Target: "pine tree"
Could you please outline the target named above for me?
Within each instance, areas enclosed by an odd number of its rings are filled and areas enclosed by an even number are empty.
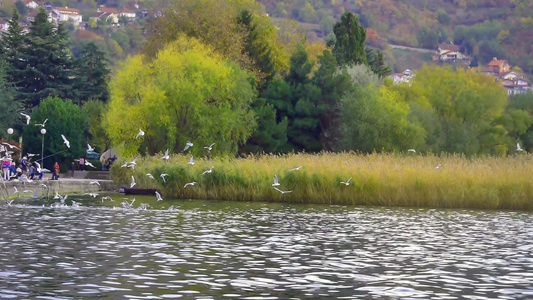
[[[81,101],[85,101],[93,99],[97,100],[106,101],[109,99],[108,81],[110,72],[107,66],[107,60],[104,54],[92,41],[84,46],[74,64],[75,68],[75,86],[79,94],[78,99]]]
[[[21,97],[27,99],[27,107],[31,108],[37,106],[44,99],[50,96],[54,96],[64,98],[74,98],[75,96],[71,81],[71,61],[68,50],[69,43],[68,32],[62,23],[56,28],[52,23],[48,22],[48,17],[42,9],[36,16],[34,21],[30,24],[30,31],[27,36],[27,47],[24,48],[21,54],[21,59],[25,62],[26,66],[16,84]]]
[[[26,67],[26,63],[20,59],[22,51],[26,44],[26,39],[22,28],[19,24],[20,17],[17,10],[14,8],[13,17],[7,22],[8,26],[8,32],[2,32],[2,38],[0,41],[0,52],[5,63],[5,78],[7,81],[15,84],[21,80],[21,73]],[[16,93],[14,92],[14,98]]]
[[[328,41],[328,45],[333,48],[333,53],[337,60],[338,66],[348,66],[360,64],[368,65],[365,49],[366,32],[365,28],[361,25],[359,23],[358,17],[352,13],[348,11],[341,16],[341,20],[335,24],[333,30],[335,37],[333,40]]]

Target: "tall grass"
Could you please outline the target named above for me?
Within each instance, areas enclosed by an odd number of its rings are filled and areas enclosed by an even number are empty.
[[[128,188],[133,174],[139,188],[157,188],[164,197],[227,200],[364,205],[458,208],[514,209],[533,210],[533,179],[529,177],[533,174],[533,156],[525,154],[506,158],[486,157],[472,159],[459,155],[429,156],[415,155],[379,154],[366,155],[350,153],[323,153],[317,155],[303,154],[251,156],[237,159],[233,158],[195,159],[195,165],[187,165],[190,156],[174,155],[168,162],[156,157],[138,158],[136,169],[120,168],[120,161],[111,168],[114,181]],[[281,190],[292,190],[292,193],[282,194],[272,187],[275,174],[279,178]],[[165,184],[160,177],[160,173],[168,173]],[[185,183],[196,181],[197,185],[184,188]],[[352,177],[351,184],[347,186],[340,183]],[[201,174],[214,165],[213,173]],[[297,166],[303,166],[300,171],[289,171]],[[150,179],[146,173],[151,173],[155,179]],[[440,168],[435,170],[440,163]]]

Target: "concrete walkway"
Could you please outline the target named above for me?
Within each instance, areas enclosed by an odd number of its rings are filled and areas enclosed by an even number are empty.
[[[0,181],[0,198],[9,197],[13,196],[15,191],[14,187],[16,187],[20,195],[30,197],[36,194],[40,195],[48,193],[50,195],[55,195],[56,192],[60,194],[71,193],[88,193],[102,191],[118,191],[118,186],[115,185],[112,180],[98,180],[99,185],[97,184],[89,184],[95,180],[89,179],[73,178],[60,176],[66,174],[60,174],[59,180],[50,180],[52,174],[45,174],[42,180],[35,180],[31,182],[11,181]],[[25,193],[22,191],[28,191]]]

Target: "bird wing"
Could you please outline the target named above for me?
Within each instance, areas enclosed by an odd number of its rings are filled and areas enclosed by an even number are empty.
[[[283,192],[279,189],[275,187],[273,187],[273,188],[281,193]]]
[[[274,183],[278,184],[279,182],[277,175],[276,174],[274,180],[276,181]]]

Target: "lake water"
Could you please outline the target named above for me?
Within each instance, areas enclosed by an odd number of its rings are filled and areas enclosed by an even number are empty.
[[[65,202],[70,205],[72,199],[82,203],[82,207],[50,207],[50,201],[32,200],[23,205],[19,199],[10,206],[2,204],[0,210],[0,298],[63,299],[119,298],[124,299],[323,299],[375,299],[415,298],[430,299],[533,299],[533,213],[457,210],[380,208],[170,200],[156,202],[154,197],[136,199],[133,208],[147,202],[150,206],[147,210],[124,209],[121,204],[123,196],[114,195],[115,201],[103,203],[98,199],[69,197]],[[170,205],[175,205],[172,211],[167,210]]]

